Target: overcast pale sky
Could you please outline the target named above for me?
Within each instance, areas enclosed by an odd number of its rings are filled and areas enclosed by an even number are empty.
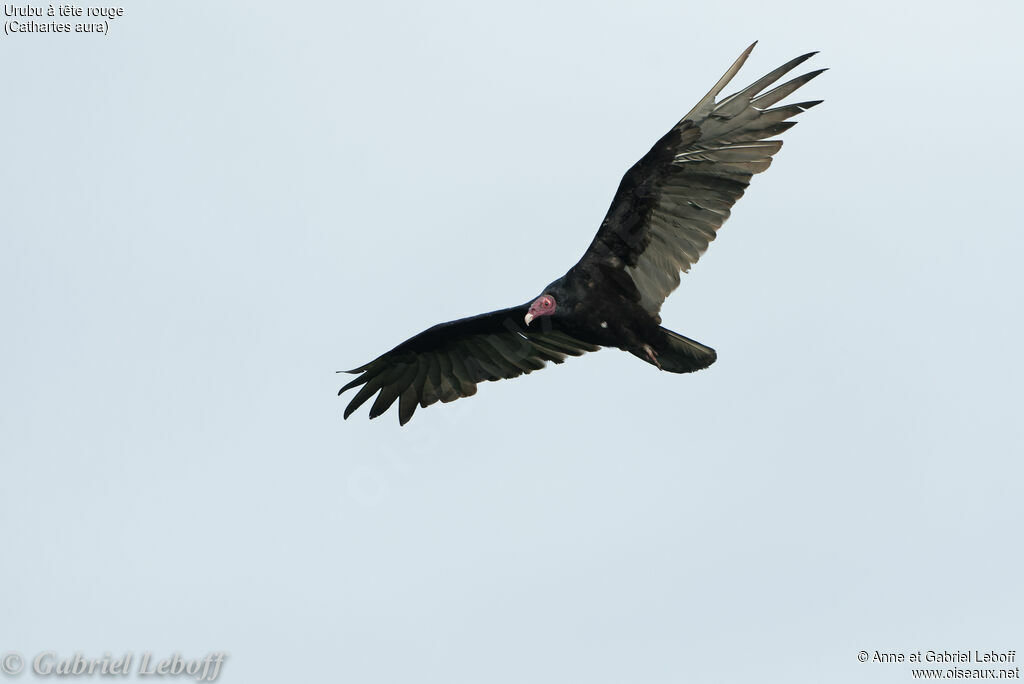
[[[515,3],[129,3],[105,36],[20,34],[0,36],[4,68],[0,290],[5,371],[0,398],[0,531],[2,535],[0,653],[170,656],[229,651],[221,682],[473,683],[912,682],[910,664],[858,663],[857,651],[1024,651],[1021,527],[1024,466],[1020,172],[1020,3]],[[663,374],[625,353],[605,350],[513,381],[482,384],[476,397],[422,410],[402,429],[394,412],[368,422],[365,408],[343,423],[337,370],[358,366],[431,324],[527,301],[576,261],[594,234],[623,172],[696,102],[753,39],[761,41],[734,85],[741,87],[799,53],[821,50],[806,68],[832,68],[793,98],[827,100],[800,117],[771,169],[756,178],[716,241],[662,310],[666,326],[718,349],[719,362],[694,376]]]

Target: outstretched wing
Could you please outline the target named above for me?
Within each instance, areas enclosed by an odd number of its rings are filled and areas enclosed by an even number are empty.
[[[575,269],[592,274],[596,271],[586,266],[620,269],[630,276],[642,307],[656,317],[664,300],[680,283],[680,271],[687,271],[700,257],[730,214],[731,207],[741,197],[753,174],[766,170],[783,141],[769,139],[796,124],[788,119],[822,101],[810,101],[771,107],[825,70],[811,71],[771,90],[764,90],[815,53],[800,55],[737,93],[716,102],[718,95],[739,70],[755,45],[747,48],[708,94],[625,174],[596,237]]]
[[[513,378],[545,367],[547,361],[563,362],[567,356],[578,356],[588,351],[595,351],[600,348],[555,330],[523,330],[522,322],[529,306],[524,305],[437,325],[415,336],[374,360],[349,372],[360,375],[340,389],[339,394],[362,385],[344,412],[345,419],[373,395],[378,394],[368,413],[371,419],[383,414],[395,401],[399,400],[399,422],[403,425],[410,420],[417,406],[426,407],[438,401],[449,402],[476,394],[478,382]]]

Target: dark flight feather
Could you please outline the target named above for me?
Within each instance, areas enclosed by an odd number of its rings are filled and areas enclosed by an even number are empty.
[[[370,411],[371,418],[381,415],[399,398],[399,422],[404,425],[412,417],[417,404],[424,408],[438,401],[450,401],[475,394],[478,382],[513,378],[543,368],[548,360],[559,364],[568,356],[577,356],[600,348],[557,332],[525,329],[521,322],[527,310],[526,305],[445,323],[424,331],[371,362],[348,372],[359,375],[342,388],[338,393],[363,385],[343,412],[346,418],[379,391]]]
[[[656,317],[666,297],[680,284],[680,272],[686,272],[700,258],[755,174],[766,171],[783,141],[766,139],[796,124],[786,120],[822,101],[812,101],[765,110],[825,70],[812,71],[765,93],[759,93],[816,53],[808,53],[790,61],[740,91],[716,103],[714,99],[738,71],[754,47],[750,46],[735,62],[707,96],[626,173],[595,238],[577,266],[585,272],[591,263],[622,268],[634,281],[641,294],[641,305]]]

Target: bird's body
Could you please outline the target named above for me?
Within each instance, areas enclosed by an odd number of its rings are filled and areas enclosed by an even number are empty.
[[[345,411],[345,418],[376,393],[369,417],[382,415],[397,399],[401,424],[408,422],[418,404],[423,407],[475,394],[477,382],[514,377],[601,347],[617,347],[668,372],[683,373],[704,369],[717,359],[711,348],[661,327],[660,308],[665,298],[680,284],[680,274],[699,259],[754,175],[766,169],[782,141],[768,139],[796,124],[787,119],[821,102],[814,101],[771,107],[824,70],[809,72],[767,92],[761,92],[814,53],[800,56],[766,75],[747,88],[718,102],[715,98],[743,64],[754,45],[749,46],[713,89],[625,174],[595,238],[578,263],[529,303],[433,326],[351,373],[359,375],[339,391],[360,387]]]
[[[622,271],[604,267],[599,264],[578,264],[560,279],[549,285],[543,292],[551,294],[564,314],[551,316],[550,326],[583,342],[602,347],[615,347],[631,353],[660,367],[662,356],[672,354],[672,333],[660,327],[660,316],[642,308],[638,291],[629,278],[622,277]],[[715,352],[709,348],[698,345],[705,351],[702,355],[695,348],[694,353],[702,359],[703,363],[687,370],[695,370],[709,366],[715,359]],[[671,367],[693,365],[693,361],[688,362],[678,359]],[[653,359],[648,350],[652,350],[655,355]]]

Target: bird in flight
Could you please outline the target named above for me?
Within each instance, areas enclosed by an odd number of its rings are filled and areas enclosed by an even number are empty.
[[[744,64],[756,43],[746,49],[709,92],[624,175],[599,230],[580,260],[532,300],[517,306],[444,323],[429,328],[368,363],[348,372],[358,375],[338,392],[359,388],[345,410],[345,419],[376,393],[368,414],[372,419],[386,412],[397,399],[399,423],[407,424],[416,408],[475,395],[479,382],[513,378],[603,347],[617,347],[666,372],[686,373],[704,369],[716,361],[716,352],[710,347],[661,327],[660,309],[667,296],[680,284],[680,273],[698,261],[755,174],[767,169],[783,141],[770,139],[796,124],[790,118],[822,102],[818,100],[773,106],[825,70],[815,70],[766,90],[815,53],[799,56],[726,98],[716,99]]]

